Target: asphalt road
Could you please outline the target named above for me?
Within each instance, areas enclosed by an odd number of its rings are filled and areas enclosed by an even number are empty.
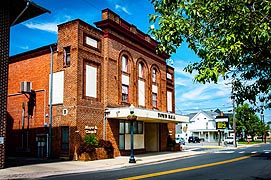
[[[208,153],[194,157],[178,159],[170,161],[153,164],[130,167],[105,171],[100,171],[76,174],[71,174],[42,178],[40,179],[52,179],[62,180],[60,179],[71,180],[77,179],[84,180],[92,180],[105,179],[109,180],[114,179],[121,179],[125,180],[132,179],[173,179],[200,180],[267,180],[271,180],[271,144],[262,145],[239,149],[233,149],[213,150]]]

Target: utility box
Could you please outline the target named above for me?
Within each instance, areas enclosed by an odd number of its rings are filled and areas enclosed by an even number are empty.
[[[24,81],[20,83],[20,92],[23,93],[31,93],[32,87],[32,82]]]

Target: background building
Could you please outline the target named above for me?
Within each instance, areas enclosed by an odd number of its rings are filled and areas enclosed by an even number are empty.
[[[167,54],[155,54],[157,42],[121,18],[109,9],[104,9],[102,13],[102,20],[95,23],[96,28],[78,19],[58,25],[58,44],[53,44],[20,54],[11,57],[9,62],[8,127],[7,145],[9,154],[20,153],[24,155],[41,156],[66,157],[70,159],[75,158],[77,148],[87,133],[95,133],[99,138],[111,141],[115,150],[113,155],[127,154],[130,149],[130,132],[127,117],[130,113],[128,108],[132,103],[135,107],[135,113],[138,117],[134,127],[135,135],[135,153],[142,153],[152,151],[167,151],[167,136],[175,137],[175,123],[188,121],[188,117],[175,114],[174,69],[166,64]]]
[[[189,136],[195,136],[199,137],[202,141],[211,142],[218,142],[220,137],[220,140],[222,140],[229,135],[229,133],[233,131],[229,129],[228,116],[223,114],[223,112],[217,113],[219,112],[207,111],[200,111],[196,113],[191,113],[188,115],[189,119],[189,123],[178,123],[176,126],[176,133],[175,138],[181,137],[188,141]]]

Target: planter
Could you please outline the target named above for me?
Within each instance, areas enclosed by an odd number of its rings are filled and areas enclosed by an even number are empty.
[[[85,152],[80,155],[79,156],[78,160],[85,161],[90,161],[94,160],[107,159],[112,158],[107,152],[104,148],[95,148],[95,151],[91,154],[85,153]]]

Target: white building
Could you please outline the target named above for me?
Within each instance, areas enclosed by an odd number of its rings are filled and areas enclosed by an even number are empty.
[[[187,143],[189,135],[190,136],[196,136],[200,138],[202,140],[209,142],[217,142],[219,139],[219,133],[221,136],[221,140],[225,138],[224,137],[228,132],[226,127],[225,131],[224,129],[218,130],[216,126],[217,119],[220,115],[221,114],[211,111],[200,111],[198,112],[189,114],[189,122],[187,123],[180,123],[176,125],[176,138],[180,138],[180,137],[184,138]],[[222,118],[228,120],[227,116],[226,118]]]

